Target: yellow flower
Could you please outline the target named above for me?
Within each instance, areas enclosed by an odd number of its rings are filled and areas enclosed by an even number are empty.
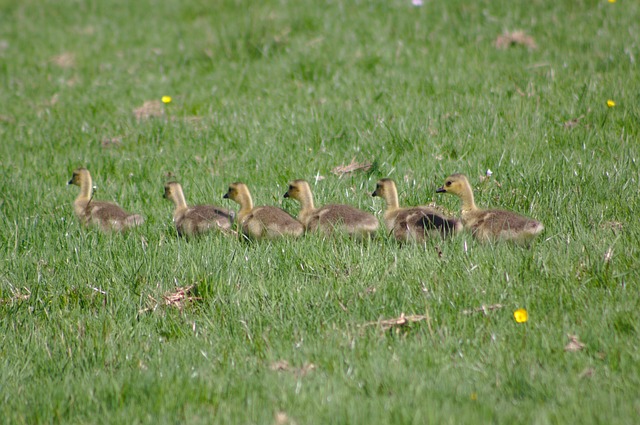
[[[611,3],[615,3],[617,1],[615,0],[608,0],[610,4]]]
[[[609,99],[606,103],[609,108],[612,108],[616,106],[616,104],[613,100]]]
[[[168,104],[172,101],[172,98],[169,96],[162,96],[162,98],[161,99],[163,103]]]
[[[478,397],[477,393],[476,392],[472,392],[470,396],[470,399],[473,401],[477,401]]]
[[[523,323],[527,322],[528,318],[528,312],[524,309],[519,309],[514,312],[514,318],[517,323]]]

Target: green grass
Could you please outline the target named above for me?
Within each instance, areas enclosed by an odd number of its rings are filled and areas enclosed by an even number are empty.
[[[83,1],[0,0],[0,415],[5,423],[275,423],[280,411],[293,423],[635,423],[640,412],[639,292],[640,268],[639,178],[640,88],[640,4],[630,1],[428,1],[418,9],[408,1]],[[317,203],[342,202],[380,213],[382,201],[369,197],[380,177],[396,179],[404,205],[438,203],[455,212],[460,207],[456,198],[434,194],[446,176],[457,171],[470,175],[479,205],[504,207],[538,218],[547,228],[528,250],[507,244],[481,245],[466,236],[402,247],[383,234],[369,243],[319,237],[249,244],[219,235],[188,241],[178,239],[171,223],[171,206],[161,196],[169,172],[182,182],[188,202],[233,206],[221,200],[230,182],[248,183],[257,204],[281,205],[295,215],[298,204],[282,200],[289,179],[326,177],[313,186]],[[80,226],[71,208],[78,189],[65,184],[78,165],[90,168],[100,197],[147,216],[145,225],[125,235],[106,235]],[[144,312],[177,286],[195,285],[200,300],[182,309],[162,306]],[[534,37],[539,49],[495,49],[493,42],[502,31],[520,29]],[[426,314],[430,319],[389,333],[365,324],[403,314]],[[165,94],[173,97],[164,117],[137,121],[132,110]],[[337,178],[330,170],[353,159],[375,163],[373,169]],[[579,352],[563,350],[573,333],[587,346]],[[530,321],[516,325],[513,310],[527,308]],[[463,312],[499,303],[504,307],[485,314]],[[64,67],[52,58],[66,53],[74,59]],[[489,168],[495,173],[488,183],[478,179]],[[287,361],[290,370],[272,370],[278,361]],[[103,147],[103,139],[119,138],[121,144]],[[563,123],[581,117],[575,128]]]

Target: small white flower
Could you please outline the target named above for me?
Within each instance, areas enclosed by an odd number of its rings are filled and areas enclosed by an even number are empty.
[[[487,177],[491,177],[493,173],[492,172],[490,169],[487,169],[486,174]]]
[[[413,7],[414,6],[419,7],[423,5],[423,1],[421,0],[412,0]]]

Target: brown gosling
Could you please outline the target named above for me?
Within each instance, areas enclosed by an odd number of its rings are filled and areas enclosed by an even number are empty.
[[[396,186],[393,180],[385,178],[378,181],[372,196],[377,196],[383,198],[386,204],[384,215],[385,224],[389,232],[399,241],[404,242],[415,241],[420,242],[435,236],[438,237],[446,237],[462,230],[463,226],[459,220],[445,216],[435,209],[425,206],[421,206],[407,207],[403,208],[399,207],[398,196]]]
[[[360,238],[364,238],[372,236],[377,230],[379,226],[378,219],[373,215],[351,206],[345,205],[330,204],[319,208],[315,208],[314,201],[310,186],[308,182],[304,180],[296,180],[290,183],[288,190],[284,195],[285,198],[291,198],[300,202],[301,208],[297,219],[304,225],[306,230],[311,232],[320,231],[329,234],[333,233],[334,231],[343,232],[353,237]]]
[[[302,236],[304,232],[304,228],[302,224],[282,209],[271,206],[264,206],[254,207],[251,195],[248,188],[244,183],[237,182],[231,184],[224,198],[232,200],[240,205],[240,210],[238,211],[237,218],[238,225],[242,233],[246,236],[253,239],[273,239],[285,236],[297,237]]]
[[[186,202],[183,192],[182,186],[177,182],[167,182],[164,187],[164,193],[163,197],[170,200],[174,203],[175,207],[173,214],[173,219],[178,235],[187,237],[200,235],[208,232],[212,230],[218,230],[230,233],[235,213],[213,205],[197,205],[189,207]]]
[[[93,192],[92,179],[89,171],[85,168],[77,168],[68,183],[79,186],[80,192],[74,203],[74,211],[79,220],[85,225],[94,225],[105,231],[123,231],[135,226],[141,225],[145,220],[141,215],[128,213],[115,203],[93,200]]]
[[[528,244],[534,237],[542,232],[544,227],[540,222],[510,211],[495,209],[480,209],[475,205],[473,191],[466,176],[462,174],[454,174],[446,178],[444,185],[436,190],[437,193],[448,193],[458,196],[462,201],[462,220],[465,227],[480,241],[487,241],[506,240],[515,242],[519,244]]]

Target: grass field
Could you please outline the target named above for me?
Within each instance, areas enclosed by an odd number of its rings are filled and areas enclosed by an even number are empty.
[[[337,1],[145,0],[0,0],[0,414],[3,423],[249,424],[402,423],[571,423],[634,424],[640,416],[640,220],[640,71],[640,2],[622,0],[428,1],[416,8],[407,0]],[[382,200],[370,196],[379,177],[396,179],[402,205],[435,202],[457,213],[459,202],[434,190],[454,171],[469,174],[479,205],[509,208],[542,221],[547,229],[528,249],[506,244],[482,245],[465,233],[450,240],[402,246],[382,233],[369,243],[319,237],[248,244],[218,234],[190,241],[178,239],[171,220],[172,206],[161,196],[168,177],[182,181],[188,202],[237,206],[221,199],[231,181],[247,182],[257,204],[279,205],[295,215],[299,205],[282,199],[289,179],[311,180],[317,203],[345,202],[381,214]],[[111,200],[148,218],[142,227],[122,236],[81,228],[71,209],[78,187],[65,185],[78,165],[91,169],[99,199]],[[517,44],[504,49],[495,48],[498,35],[519,29],[534,38],[537,49]],[[167,306],[164,296],[191,284],[196,302]],[[423,321],[385,331],[382,321],[402,314],[426,316]],[[336,176],[330,170],[353,161],[373,163],[372,169]],[[526,308],[529,322],[516,324],[513,311]],[[480,181],[488,168],[494,172],[490,180]]]

